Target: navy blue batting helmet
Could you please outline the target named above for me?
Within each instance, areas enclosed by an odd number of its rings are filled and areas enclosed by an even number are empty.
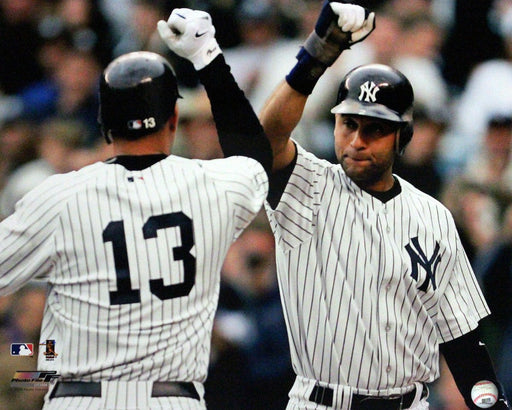
[[[98,120],[100,124],[102,133],[109,142],[116,137],[133,140],[160,130],[174,112],[176,101],[179,96],[177,81],[170,63],[162,56],[152,52],[141,51],[125,54],[113,60],[105,69],[100,80],[100,106]]]
[[[398,150],[402,152],[413,136],[413,112],[414,94],[411,84],[404,74],[394,68],[381,64],[368,64],[354,68],[346,74],[339,88],[336,106],[330,111],[335,114],[347,114],[358,115],[382,119],[400,124],[400,136]]]

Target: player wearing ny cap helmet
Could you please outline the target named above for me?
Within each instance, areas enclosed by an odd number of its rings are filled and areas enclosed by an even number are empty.
[[[355,68],[342,79],[336,105],[332,110],[335,116],[334,140],[338,165],[319,159],[292,139],[291,134],[301,117],[308,97],[320,77],[342,52],[370,35],[375,25],[375,15],[356,5],[325,1],[314,29],[297,55],[297,63],[264,105],[260,119],[272,145],[274,158],[266,209],[275,236],[278,277],[296,381],[290,392],[289,409],[427,409],[427,384],[439,377],[439,349],[443,351],[469,407],[476,408],[471,399],[471,387],[484,378],[499,386],[492,364],[478,334],[478,323],[489,311],[462,246],[452,216],[444,206],[393,173],[393,163],[413,136],[413,91],[407,77],[389,66],[368,65]],[[165,36],[171,49],[194,63],[197,55],[194,50],[180,48],[180,37]],[[231,150],[234,143],[230,138],[221,140],[222,149]],[[502,393],[494,408],[509,408]],[[171,15],[169,25],[182,19]]]
[[[320,76],[334,59],[331,48],[320,45],[309,52],[307,40],[295,66],[269,99],[259,117],[274,148],[274,173],[270,180],[268,214],[276,237],[278,269],[297,380],[290,393],[290,408],[313,408],[316,403],[346,409],[400,408],[421,409],[428,408],[426,384],[439,377],[439,349],[443,353],[469,408],[477,409],[471,398],[471,388],[481,380],[490,380],[500,387],[490,359],[478,333],[478,323],[489,311],[460,240],[452,217],[445,207],[393,173],[394,161],[406,148],[413,135],[413,90],[407,78],[395,68],[378,64],[363,65],[348,72],[341,81],[336,104],[331,110],[335,117],[334,137],[337,165],[319,159],[299,146],[290,136],[301,116],[309,94]],[[340,30],[345,36],[324,35],[325,44],[336,42],[340,53],[371,30],[369,14],[361,11],[352,19],[354,5],[325,2],[312,37],[319,33]],[[501,389],[500,397],[494,408],[509,408]],[[352,21],[352,26],[343,28],[344,20]],[[319,56],[330,55],[329,64]]]
[[[218,299],[221,267],[229,247],[260,210],[268,191],[267,171],[271,169],[272,157],[271,149],[256,115],[225,64],[210,66],[198,74],[208,94],[219,136],[240,139],[260,153],[258,161],[242,156],[205,161],[183,158],[171,154],[178,121],[178,87],[171,66],[163,57],[151,52],[133,52],[119,57],[110,63],[101,76],[99,119],[103,133],[112,146],[114,157],[67,174],[53,176],[22,198],[13,214],[0,223],[0,296],[14,292],[35,277],[49,282],[41,333],[41,344],[46,341],[47,349],[40,349],[38,370],[56,371],[59,377],[45,397],[44,409],[206,409],[203,383],[207,375],[213,321]],[[213,33],[204,33],[203,38],[213,37]]]
[[[399,71],[391,67],[380,64],[369,64],[352,69],[345,77],[339,87],[337,98],[337,105],[330,110],[332,114],[351,114],[383,119],[398,124],[398,131],[397,152],[401,154],[413,136],[413,107],[414,95],[412,87],[408,79]]]

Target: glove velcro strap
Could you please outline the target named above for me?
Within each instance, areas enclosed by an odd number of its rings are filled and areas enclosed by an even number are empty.
[[[302,47],[297,56],[298,61],[297,63],[286,77],[286,80],[292,88],[304,95],[310,95],[319,79],[328,67],[328,66],[313,57]]]
[[[197,71],[201,70],[212,62],[222,51],[214,37],[208,40],[196,53],[188,58],[192,63]]]
[[[349,48],[349,36],[339,30],[341,34],[345,34],[345,39],[338,35],[336,37],[336,41],[332,41],[329,37],[326,39],[322,38],[314,31],[309,35],[304,44],[304,49],[313,57],[320,62],[327,66],[331,66],[340,55],[342,51]]]

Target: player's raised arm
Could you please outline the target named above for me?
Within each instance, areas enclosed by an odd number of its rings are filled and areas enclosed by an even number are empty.
[[[219,136],[219,140],[225,156],[240,155],[251,157],[259,161],[269,174],[272,166],[272,150],[257,116],[243,92],[239,87],[231,73],[230,68],[225,61],[220,48],[215,38],[215,30],[210,15],[203,11],[181,8],[173,10],[167,22],[163,21],[158,21],[158,30],[161,37],[171,50],[180,56],[189,60],[197,71],[201,82],[204,86],[210,100],[213,114]]]
[[[356,5],[333,2],[325,0],[314,29],[301,48],[297,56],[297,63],[267,101],[260,114],[260,119],[266,133],[272,145],[274,156],[274,170],[282,169],[292,161],[295,155],[295,148],[293,143],[289,140],[291,133],[298,123],[301,117],[308,97],[325,70],[334,63],[344,50],[352,45],[365,39],[375,29],[375,16],[373,12],[370,13],[362,7]]]

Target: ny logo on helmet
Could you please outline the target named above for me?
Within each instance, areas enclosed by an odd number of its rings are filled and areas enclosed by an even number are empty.
[[[358,97],[360,101],[370,102],[374,102],[377,100],[376,95],[376,93],[380,90],[379,87],[373,82],[367,81],[361,85],[360,88],[360,93]]]

